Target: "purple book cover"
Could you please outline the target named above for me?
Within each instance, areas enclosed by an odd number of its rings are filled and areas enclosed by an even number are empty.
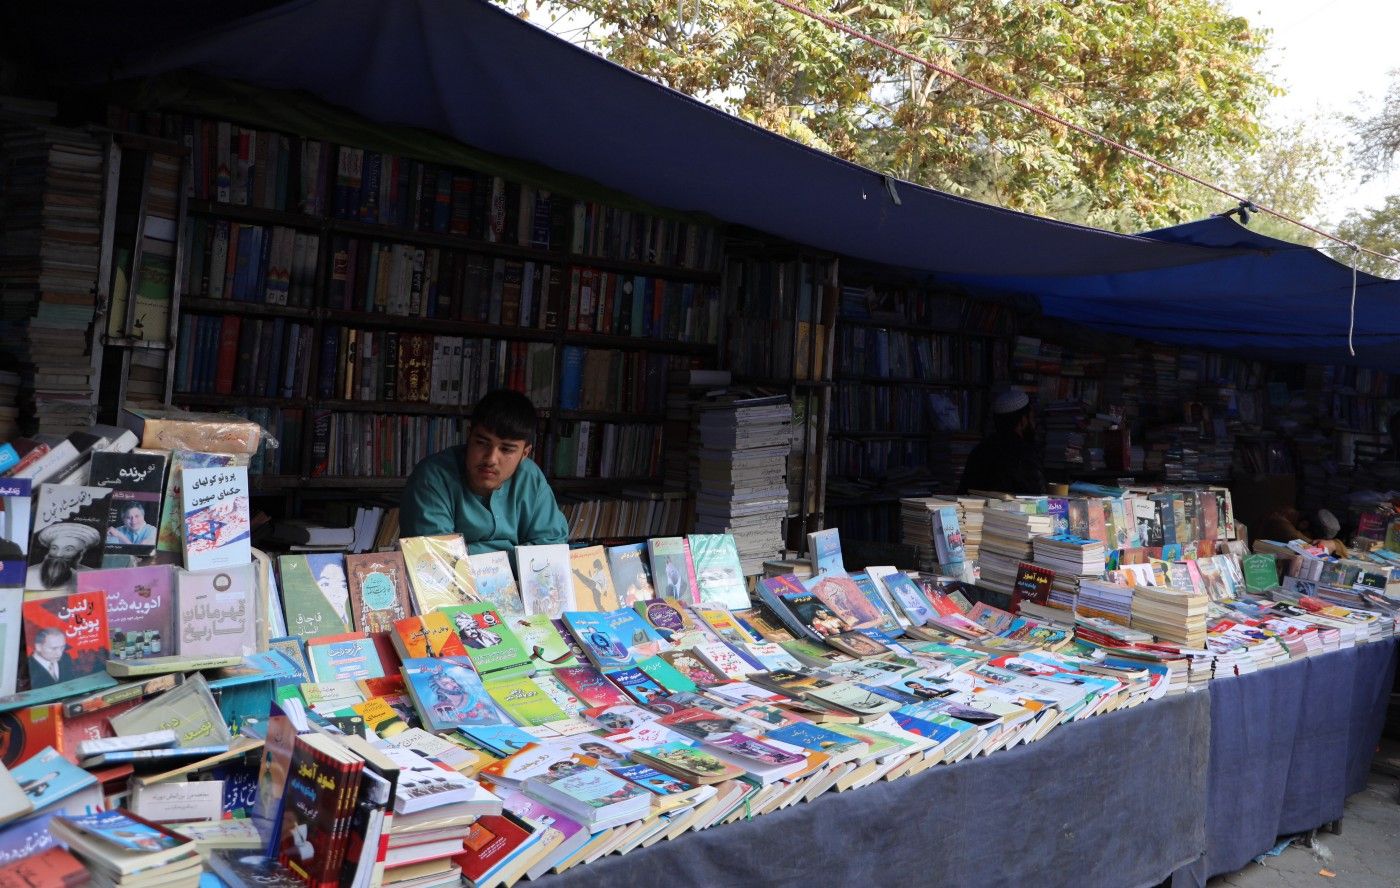
[[[111,657],[120,661],[174,654],[175,625],[174,568],[168,564],[155,566],[98,570],[82,572],[77,575],[78,592],[102,592],[106,596]]]

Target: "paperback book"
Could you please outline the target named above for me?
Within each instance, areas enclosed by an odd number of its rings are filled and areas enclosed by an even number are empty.
[[[514,627],[525,615],[521,594],[513,573],[509,553],[504,551],[493,551],[469,556],[470,566],[476,582],[476,589],[480,599],[494,605],[503,618]]]
[[[730,610],[742,610],[751,606],[735,540],[732,534],[691,534],[687,538],[691,552],[701,602],[708,606],[724,608]]]
[[[376,553],[352,554],[345,556],[349,585],[349,600],[356,630],[370,633],[391,631],[395,622],[413,614],[409,598],[405,566],[402,554],[398,552]]]
[[[488,725],[509,724],[510,720],[487,693],[468,659],[454,657],[405,660],[401,668],[408,692],[425,726],[431,731],[442,731],[465,725]]]
[[[47,688],[82,677],[105,672],[105,664],[111,655],[106,610],[106,595],[95,592],[85,592],[30,601],[23,604],[23,618],[30,689]]]
[[[277,559],[288,632],[302,639],[350,631],[349,592],[343,555],[339,553],[284,554]]]
[[[185,469],[183,476],[183,546],[185,566],[192,571],[246,565],[251,559],[251,535],[247,468],[242,466],[228,466],[219,468],[201,468]]]
[[[79,593],[103,594],[105,600],[111,659],[132,660],[169,655],[176,647],[175,567],[167,565],[86,571],[78,574],[77,585]]]
[[[528,615],[545,614],[551,619],[559,619],[565,610],[575,610],[575,605],[568,546],[564,544],[517,546],[516,553],[520,573],[519,580],[524,612]]]
[[[635,607],[638,603],[648,601],[655,597],[650,570],[647,560],[647,548],[645,543],[640,542],[607,548],[607,559],[615,587],[622,606]]]
[[[32,515],[32,535],[29,547],[29,568],[23,584],[28,591],[72,591],[75,587],[75,575],[80,570],[101,568],[112,491],[108,488],[40,483]]]
[[[401,538],[399,543],[416,611],[421,614],[440,608],[480,601],[465,541],[460,534],[439,535]]]
[[[164,484],[167,455],[162,452],[136,450],[125,453],[106,451],[94,452],[90,460],[90,484],[113,489],[106,533],[106,552],[147,558],[155,552],[160,511],[160,497]]]
[[[254,565],[246,562],[240,565],[195,572],[185,571],[179,573],[177,581],[180,623],[178,653],[183,656],[249,655],[258,651],[259,608]]]
[[[597,545],[570,551],[570,566],[574,591],[575,607],[580,610],[611,611],[619,608],[619,600],[608,564],[604,547]]]

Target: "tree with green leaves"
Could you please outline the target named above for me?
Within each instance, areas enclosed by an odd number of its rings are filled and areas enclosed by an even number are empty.
[[[1337,235],[1350,242],[1385,255],[1400,257],[1400,195],[1390,195],[1381,207],[1354,211],[1347,216],[1337,228]],[[1349,249],[1329,245],[1328,252],[1338,260],[1378,276],[1393,279],[1400,278],[1400,263],[1363,253],[1354,253]]]
[[[1351,116],[1349,120],[1357,137],[1357,142],[1354,148],[1358,161],[1364,169],[1373,174],[1388,172],[1400,156],[1400,68],[1390,71],[1389,88],[1382,100],[1381,109],[1369,116]]]
[[[1200,209],[1186,181],[999,100],[992,96],[766,0],[561,0],[498,0],[519,14],[571,31],[572,39],[639,73],[728,110],[743,119],[871,168],[942,190],[1034,213],[1071,210],[1080,221],[1134,230],[1189,220]],[[1259,111],[1274,90],[1259,67],[1266,35],[1225,10],[1221,0],[889,0],[811,0],[810,9],[1184,169],[1207,169],[1220,158],[1250,152],[1260,134]]]

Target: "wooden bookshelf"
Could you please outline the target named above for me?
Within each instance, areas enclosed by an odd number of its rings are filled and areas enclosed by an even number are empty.
[[[333,448],[363,424],[379,422],[365,414],[459,420],[469,419],[472,406],[391,399],[323,398],[327,377],[335,390],[337,373],[321,366],[331,331],[368,331],[379,348],[381,334],[462,338],[468,341],[486,340],[491,353],[482,355],[479,375],[461,379],[464,386],[477,379],[484,390],[506,383],[508,370],[530,380],[545,435],[556,432],[556,422],[663,425],[666,405],[660,396],[650,409],[565,410],[567,381],[563,358],[566,345],[623,354],[666,356],[691,367],[712,368],[717,366],[723,322],[718,303],[724,265],[722,229],[673,216],[662,222],[653,214],[616,210],[591,202],[583,216],[588,227],[574,232],[576,212],[573,196],[554,194],[541,204],[528,183],[512,183],[426,159],[399,159],[401,168],[448,172],[453,181],[452,201],[457,201],[459,180],[533,196],[508,211],[502,242],[459,231],[482,232],[491,224],[490,203],[452,205],[450,227],[434,216],[435,230],[418,230],[443,204],[440,190],[435,204],[415,203],[418,198],[432,199],[432,193],[378,192],[398,195],[399,204],[378,207],[381,222],[341,217],[350,193],[338,179],[340,144],[328,143],[320,155],[321,179],[295,182],[299,168],[290,154],[257,160],[273,164],[290,159],[285,190],[278,194],[274,179],[258,185],[256,163],[248,186],[249,206],[212,200],[215,195],[208,160],[214,150],[200,141],[211,128],[196,128],[189,180],[195,196],[185,201],[192,223],[181,227],[181,251],[201,263],[193,273],[185,267],[177,274],[172,304],[171,352],[178,355],[187,344],[177,340],[185,316],[239,316],[239,335],[256,320],[262,324],[253,330],[268,330],[272,322],[307,325],[306,353],[269,355],[265,377],[261,359],[251,379],[238,379],[250,389],[264,391],[275,377],[288,378],[288,359],[307,362],[290,369],[291,378],[306,379],[306,390],[288,398],[259,395],[185,392],[194,370],[172,364],[166,383],[166,402],[194,408],[262,412],[277,424],[297,422],[299,461],[278,474],[254,475],[252,485],[256,495],[288,497],[290,508],[301,495],[352,496],[364,491],[393,491],[405,483],[402,477],[355,478],[317,474],[314,455],[318,446]],[[527,289],[528,279],[521,282],[521,300],[532,294],[530,326],[484,322],[473,317],[427,317],[444,302],[430,296],[428,268],[424,268],[422,286],[414,280],[412,294],[422,300],[413,314],[347,310],[332,300],[332,286],[349,277],[335,266],[337,247],[349,239],[375,260],[402,245],[460,265],[461,274],[482,274],[472,279],[433,278],[433,286],[453,287],[452,307],[464,314],[482,304],[505,305],[499,271],[503,262],[544,273],[535,282],[552,290]],[[211,298],[200,289],[211,273],[213,233],[222,220],[241,233],[242,243],[231,242],[230,253],[247,245],[247,225],[259,228],[263,242],[315,242],[314,253],[298,254],[291,269],[290,305],[245,299]],[[574,288],[587,285],[590,268],[600,284],[634,287],[646,283],[646,322],[660,327],[646,336],[628,335],[628,309],[639,303],[611,305],[611,289],[594,295],[598,322],[608,322],[609,328],[599,333],[568,329],[571,311],[585,295]],[[624,486],[660,489],[661,477],[551,479],[559,491],[611,493]],[[386,278],[363,276],[345,298],[352,301],[382,285]],[[323,443],[318,437],[318,421],[328,414],[346,422]],[[225,271],[226,295],[260,291],[258,281],[239,283]],[[189,329],[232,336],[230,322],[211,320]],[[306,149],[321,150],[318,141],[291,136],[290,152]],[[373,154],[351,146],[346,150],[364,162],[367,176]],[[632,382],[640,404],[647,384],[640,375]],[[546,473],[550,475],[549,447],[538,447]],[[638,254],[653,255],[675,262],[637,262]],[[387,384],[386,370],[375,366],[375,385]],[[232,171],[230,188],[238,194],[240,171]],[[337,370],[348,359],[336,341]],[[639,357],[622,364],[642,369],[647,360]],[[366,204],[349,201],[353,211],[367,214]],[[246,261],[265,269],[266,262],[251,254]],[[589,448],[601,447],[602,437],[590,438]],[[425,174],[418,182],[441,183]],[[459,213],[472,213],[469,227]],[[705,330],[718,317],[720,329]],[[407,221],[408,225],[389,224],[389,219]],[[195,232],[211,231],[197,242]],[[551,349],[546,362],[540,348]],[[406,299],[404,289],[390,291]],[[546,308],[553,323],[545,326]]]

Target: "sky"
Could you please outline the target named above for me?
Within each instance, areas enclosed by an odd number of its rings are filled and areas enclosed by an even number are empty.
[[[1273,100],[1268,113],[1287,121],[1377,109],[1391,69],[1400,68],[1400,54],[1395,51],[1400,32],[1400,3],[1395,0],[1226,0],[1227,9],[1272,32],[1266,62],[1272,69],[1275,82],[1286,90],[1286,94]],[[1320,221],[1334,224],[1351,210],[1380,205],[1387,194],[1400,193],[1400,172],[1363,184],[1360,175],[1349,171],[1322,213]],[[1334,131],[1345,136],[1345,130],[1337,124]]]

